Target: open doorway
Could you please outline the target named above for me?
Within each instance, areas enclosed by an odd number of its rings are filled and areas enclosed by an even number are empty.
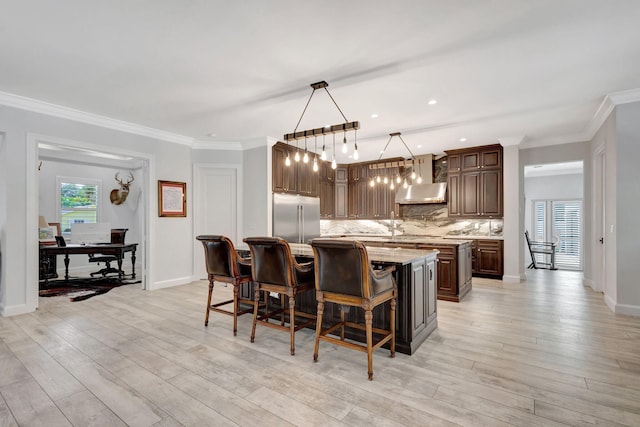
[[[67,239],[71,238],[70,222],[95,221],[110,224],[110,228],[127,228],[126,243],[137,243],[135,266],[136,279],[140,279],[142,289],[148,288],[149,278],[149,224],[151,176],[151,158],[146,154],[76,142],[47,136],[37,135],[30,139],[38,165],[37,175],[38,179],[33,183],[34,198],[31,202],[35,210],[49,222],[60,223],[62,235]],[[90,184],[89,188],[97,189],[96,203],[84,203],[88,206],[73,207],[75,203],[65,204],[61,183],[76,183],[80,185]],[[87,256],[74,255],[69,267],[69,274],[78,274],[86,277],[91,271],[96,269],[95,264],[91,265]],[[126,198],[121,204],[115,204],[111,202],[110,192],[121,188],[118,181],[130,184]],[[58,271],[58,275],[66,269],[60,258]],[[123,267],[130,267],[129,257],[126,257]],[[33,280],[37,295],[38,281]],[[82,210],[94,210],[90,214]],[[117,196],[122,200],[122,193]]]
[[[556,245],[556,253],[555,264],[558,269],[582,271],[584,263],[584,183],[583,161],[543,164],[526,166],[524,171],[525,213],[525,227],[534,241],[551,242]],[[531,255],[526,248],[525,253],[525,265],[529,264]]]

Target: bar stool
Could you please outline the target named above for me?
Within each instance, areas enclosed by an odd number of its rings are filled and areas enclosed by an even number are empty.
[[[295,298],[297,294],[312,290],[314,286],[314,279],[313,262],[300,264],[296,261],[291,252],[289,244],[283,238],[273,237],[253,237],[244,239],[251,250],[252,279],[255,284],[254,313],[251,337],[252,344],[255,339],[255,332],[257,324],[280,330],[289,331],[290,335],[290,354],[295,355],[295,332],[314,323],[316,315],[295,311]],[[258,303],[262,291],[268,300],[270,292],[280,293],[280,309],[269,311],[268,303],[263,314],[258,317]],[[280,313],[280,323],[270,323],[269,319]],[[289,325],[285,327],[285,314],[289,314]],[[296,324],[296,317],[305,318],[300,323]],[[288,309],[286,305],[284,295],[288,296]]]
[[[368,365],[368,379],[373,380],[372,352],[390,341],[390,356],[395,357],[395,315],[397,288],[393,275],[394,265],[380,272],[372,269],[365,246],[362,242],[325,239],[313,239],[311,245],[314,253],[316,297],[318,304],[314,356],[314,362],[318,361],[319,344],[320,340],[367,353]],[[365,325],[345,321],[345,311],[340,309],[340,321],[335,322],[326,329],[322,329],[324,306],[327,302],[346,306],[361,307],[364,311]],[[373,328],[373,309],[388,300],[390,304],[390,320],[389,329]],[[366,335],[366,346],[345,340],[345,327],[364,330]],[[328,336],[339,329],[340,334],[339,338]],[[381,336],[377,342],[373,342],[373,333]]]
[[[253,300],[239,298],[239,286],[244,283],[251,282],[251,265],[250,260],[240,257],[236,251],[231,240],[225,236],[211,235],[201,235],[196,237],[204,245],[206,267],[208,275],[209,286],[206,315],[205,318],[205,326],[208,326],[209,315],[210,311],[213,311],[233,316],[233,330],[234,336],[237,335],[237,316],[251,312],[252,308],[240,310],[240,302],[253,305]],[[233,285],[233,299],[211,304],[214,281],[229,283]],[[224,309],[219,307],[233,303],[233,310]]]

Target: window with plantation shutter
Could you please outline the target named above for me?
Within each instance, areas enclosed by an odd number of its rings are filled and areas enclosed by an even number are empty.
[[[74,223],[98,223],[100,181],[80,178],[57,177],[57,185],[61,231],[64,236],[69,236],[71,231],[71,225]]]

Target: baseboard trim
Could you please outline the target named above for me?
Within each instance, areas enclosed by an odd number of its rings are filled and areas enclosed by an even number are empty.
[[[192,282],[192,276],[186,276],[184,277],[156,282],[152,283],[148,290],[156,290],[176,286],[187,284]]]
[[[519,283],[524,280],[525,280],[525,276],[523,275],[516,275],[518,276],[512,275],[503,275],[502,280],[504,281],[502,282],[513,283]]]
[[[21,305],[16,305],[4,307],[0,307],[0,317],[8,317],[25,314],[30,313],[35,311],[35,307],[33,308],[28,307],[26,304],[19,304]]]
[[[605,292],[604,297],[604,301],[607,306],[611,311],[615,313],[616,311],[616,304],[614,300],[608,295]]]
[[[618,314],[627,315],[631,316],[640,317],[640,306],[635,305],[621,304],[616,304],[614,313]]]

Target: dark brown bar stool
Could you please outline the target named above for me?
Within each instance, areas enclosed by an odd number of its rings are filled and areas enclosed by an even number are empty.
[[[301,264],[296,261],[292,254],[288,243],[283,239],[276,237],[253,237],[244,239],[251,251],[252,279],[255,284],[255,294],[254,313],[251,337],[251,342],[254,342],[256,326],[258,324],[290,332],[290,349],[291,355],[295,355],[295,332],[314,323],[315,315],[295,311],[295,298],[298,293],[309,291],[314,288],[314,281],[313,262]],[[280,293],[281,305],[279,309],[270,312],[267,302],[265,312],[258,317],[258,302],[263,291],[268,302],[270,292]],[[280,324],[269,322],[270,317],[280,313]],[[306,320],[296,325],[296,317],[302,317]],[[289,314],[289,325],[285,327],[285,314]],[[284,295],[288,296],[288,309],[286,305]]]
[[[205,259],[209,283],[209,288],[205,321],[205,326],[208,326],[209,315],[210,311],[214,311],[233,316],[233,329],[234,337],[237,333],[237,316],[251,312],[252,308],[240,310],[240,302],[253,305],[253,300],[239,298],[239,286],[244,283],[251,282],[251,265],[250,260],[240,257],[237,253],[231,240],[225,236],[207,235],[200,235],[195,238],[203,243],[205,254]],[[233,285],[233,299],[220,302],[215,304],[211,304],[214,281],[229,283]],[[233,303],[233,310],[219,308],[219,307]]]
[[[373,351],[390,341],[390,356],[395,357],[395,314],[397,287],[392,274],[395,266],[379,271],[373,270],[364,244],[360,242],[324,239],[314,239],[311,243],[315,258],[315,271],[316,297],[318,304],[314,356],[314,362],[318,361],[319,342],[321,340],[367,353],[368,363],[368,379],[373,380],[372,357]],[[322,329],[324,306],[326,302],[348,306],[360,307],[365,311],[365,325],[346,321],[344,310],[340,309],[340,321],[334,323],[326,329]],[[373,309],[386,301],[390,301],[390,322],[389,329],[373,328]],[[345,327],[364,330],[366,335],[366,346],[345,340]],[[328,335],[339,329],[341,337],[337,338]],[[373,343],[373,333],[382,336],[377,342]]]

